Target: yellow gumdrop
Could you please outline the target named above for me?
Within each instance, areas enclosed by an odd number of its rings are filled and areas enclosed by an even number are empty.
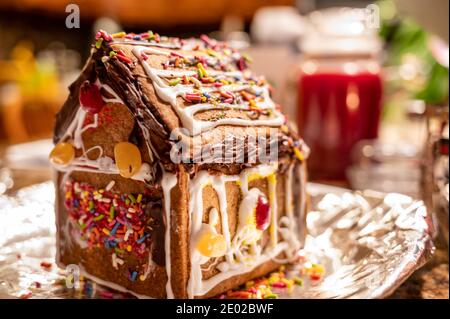
[[[253,213],[248,214],[247,218],[245,218],[245,222],[247,226],[254,226],[256,229],[255,209],[251,212]]]
[[[69,143],[62,142],[55,145],[55,146],[49,155],[49,159],[52,164],[57,165],[68,165],[74,159],[75,155],[75,151],[73,146]]]
[[[120,142],[115,145],[114,150],[115,161],[118,168],[119,172],[122,177],[129,178],[138,172],[142,164],[141,155],[139,150],[137,146],[131,143],[127,142]]]
[[[200,237],[197,243],[197,249],[203,256],[208,257],[219,257],[223,256],[226,252],[226,242],[224,236],[212,232],[206,231]]]

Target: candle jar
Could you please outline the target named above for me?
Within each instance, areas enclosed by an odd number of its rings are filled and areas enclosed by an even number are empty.
[[[297,104],[297,123],[301,134],[311,149],[311,156],[309,162],[309,172],[312,179],[319,180],[346,179],[346,169],[350,162],[350,154],[353,147],[359,140],[376,138],[378,134],[382,95],[382,84],[380,66],[377,58],[380,47],[377,38],[364,34],[348,34],[344,32],[345,27],[338,28],[339,32],[330,32],[327,28],[318,28],[302,42],[301,48],[303,52],[299,69]],[[354,32],[355,24],[349,24],[349,30]],[[339,26],[338,20],[333,20],[335,24]],[[344,19],[344,24],[349,22]]]

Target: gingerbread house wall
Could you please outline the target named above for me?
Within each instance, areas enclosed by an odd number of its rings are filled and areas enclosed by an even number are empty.
[[[165,249],[164,242],[165,230],[163,204],[163,194],[160,186],[156,181],[149,184],[142,181],[125,178],[117,174],[96,173],[79,168],[67,167],[56,172],[56,193],[57,245],[58,256],[56,261],[63,267],[72,264],[79,266],[82,273],[88,277],[92,277],[97,281],[122,291],[129,291],[139,295],[160,298],[166,297],[166,286],[167,278],[164,253]],[[85,243],[76,238],[81,234],[72,229],[78,222],[72,218],[68,223],[70,213],[67,205],[71,200],[67,187],[76,182],[83,191],[92,190],[105,192],[109,185],[113,185],[108,192],[108,196],[114,194],[126,197],[131,194],[133,198],[141,197],[141,203],[152,203],[154,215],[158,217],[156,225],[152,224],[154,235],[150,235],[145,241],[149,257],[141,258],[132,251],[126,252],[119,258],[123,260],[123,265],[113,263],[114,249],[106,248],[104,243],[94,240],[90,242],[95,244],[88,248]],[[83,132],[82,137],[83,147],[86,152],[79,148],[75,152],[76,159],[83,155],[89,160],[94,161],[100,156],[100,147],[103,155],[114,160],[114,147],[116,143],[132,140],[139,147],[143,163],[152,164],[152,157],[141,132],[135,132],[135,120],[129,109],[122,103],[106,103],[97,117],[97,126]],[[186,238],[179,238],[187,235],[181,230],[185,229],[187,214],[177,209],[171,221],[175,224],[171,243],[186,243]],[[174,276],[182,282],[182,275],[187,272],[182,270],[182,265],[186,265],[185,251],[181,245],[173,245],[174,268]],[[172,190],[173,194],[171,207],[183,207],[182,201],[186,200],[178,185]],[[86,126],[95,122],[92,115],[88,114],[84,120]],[[141,217],[141,223],[147,223],[149,216],[148,212],[144,212]],[[97,211],[102,199],[91,199]],[[174,286],[174,290],[180,297],[182,293],[180,288]],[[150,254],[156,250],[159,256],[153,258]],[[103,229],[96,229],[100,234]],[[138,274],[133,276],[134,270]]]

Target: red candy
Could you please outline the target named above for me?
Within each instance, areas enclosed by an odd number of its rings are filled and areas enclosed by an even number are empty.
[[[264,196],[259,196],[258,199],[257,205],[255,211],[256,228],[260,230],[265,230],[269,226],[270,220],[270,205],[266,197]]]
[[[241,71],[245,70],[247,66],[246,65],[245,59],[244,58],[240,58],[236,63],[237,63],[237,66],[240,71]]]
[[[104,104],[104,102],[99,89],[97,85],[93,84],[86,80],[82,85],[80,89],[79,99],[80,103],[84,110],[90,113],[95,114],[100,112]]]
[[[41,262],[40,265],[42,268],[50,269],[52,266],[52,264],[48,262]]]
[[[95,39],[98,40],[99,38],[103,38],[106,42],[108,42],[112,41],[112,37],[106,32],[103,30],[99,30],[96,34]]]

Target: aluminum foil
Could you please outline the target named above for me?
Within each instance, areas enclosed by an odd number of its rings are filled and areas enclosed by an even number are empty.
[[[354,192],[339,188],[310,183],[308,189],[311,199],[311,211],[307,217],[308,235],[298,263],[290,265],[286,268],[286,276],[297,276],[306,265],[312,263],[321,264],[325,269],[325,274],[321,280],[305,280],[304,285],[288,289],[274,289],[280,298],[383,298],[390,294],[418,268],[422,266],[432,255],[434,248],[430,234],[431,226],[427,212],[423,202],[404,195],[396,194],[383,194],[369,191],[361,192]],[[14,197],[0,196],[0,298],[126,298],[131,296],[120,294],[82,278],[82,284],[73,287],[72,282],[67,275],[54,264],[55,247],[54,202],[54,189],[51,181],[22,189]]]

